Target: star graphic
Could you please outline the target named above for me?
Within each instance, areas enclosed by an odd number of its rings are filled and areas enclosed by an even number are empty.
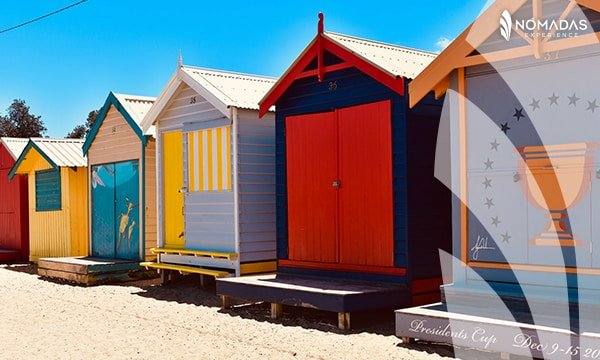
[[[501,124],[501,131],[505,133],[506,135],[511,128],[508,125],[508,123],[503,123],[505,124]]]
[[[486,201],[484,205],[486,205],[488,208],[489,209],[494,206],[493,199],[494,198],[487,198],[486,196]]]
[[[485,179],[483,183],[482,183],[485,187],[486,189],[491,188],[492,188],[492,179],[488,179],[486,176]]]
[[[550,106],[555,105],[553,104],[558,105],[558,99],[561,97],[557,96],[554,92],[552,96],[548,98],[550,101]]]
[[[495,162],[491,161],[488,157],[488,159],[484,164],[486,167],[486,169],[484,170],[493,169],[493,163]]]
[[[497,139],[494,140],[494,141],[490,143],[491,147],[491,151],[492,150],[498,151],[498,147],[500,146],[500,143],[497,142]]]
[[[519,109],[516,109],[515,107],[515,115],[514,113],[513,117],[517,118],[517,121],[520,121],[521,118],[525,118],[525,115],[523,115],[523,108]]]
[[[501,234],[502,238],[503,238],[502,241],[504,243],[510,244],[510,239],[512,238],[507,231],[505,234]]]
[[[568,97],[569,99],[569,105],[577,106],[577,102],[582,99],[578,98],[575,92],[572,97]]]
[[[492,225],[498,227],[498,225],[502,222],[500,221],[498,216],[490,218],[492,219]]]
[[[598,104],[597,106],[597,101],[595,98],[594,101],[588,101],[588,108],[585,110],[591,110],[592,113],[595,113],[595,110],[600,107]]]
[[[541,108],[540,105],[540,100],[536,100],[534,97],[532,100],[532,103],[528,106],[531,106],[533,109],[534,112],[536,109],[540,109]]]

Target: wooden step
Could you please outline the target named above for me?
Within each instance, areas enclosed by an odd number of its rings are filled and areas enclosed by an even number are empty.
[[[91,285],[110,284],[147,279],[156,277],[156,273],[140,267],[137,261],[113,259],[105,259],[89,257],[64,257],[62,258],[40,258],[38,261],[38,273],[41,277],[58,279],[64,281],[77,283],[81,285]]]
[[[224,271],[215,270],[198,267],[188,266],[166,263],[147,262],[143,262],[139,265],[146,268],[150,268],[162,270],[172,270],[187,273],[193,273],[205,275],[212,276],[216,278],[220,278],[229,277],[231,273]]]
[[[210,251],[203,251],[180,249],[154,248],[152,248],[151,250],[153,254],[172,254],[184,256],[208,257],[213,258],[232,260],[237,259],[238,254],[234,253],[216,252]]]

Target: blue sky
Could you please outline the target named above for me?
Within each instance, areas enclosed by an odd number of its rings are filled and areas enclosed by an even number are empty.
[[[352,1],[199,1],[89,0],[79,6],[32,24],[0,35],[0,115],[15,98],[24,99],[35,115],[41,115],[51,137],[64,137],[76,124],[83,123],[89,111],[101,107],[109,91],[157,97],[176,68],[178,52],[182,51],[184,64],[227,70],[275,76],[281,75],[316,33],[317,12],[325,12],[325,30],[427,50],[436,50],[439,39],[453,39],[476,18],[485,4],[486,0]],[[70,0],[37,1],[5,0],[0,2],[0,30],[48,13],[75,2]]]

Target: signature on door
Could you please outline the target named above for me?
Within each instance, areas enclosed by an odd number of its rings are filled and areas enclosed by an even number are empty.
[[[471,249],[471,256],[472,260],[478,260],[479,258],[480,252],[488,250],[496,250],[496,247],[492,246],[490,246],[489,242],[489,238],[487,237],[478,236],[477,240],[475,244]]]

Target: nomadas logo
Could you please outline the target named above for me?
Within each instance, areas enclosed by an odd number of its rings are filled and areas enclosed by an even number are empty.
[[[510,41],[513,29],[517,30],[531,38],[541,37],[542,38],[570,38],[575,37],[591,28],[590,22],[586,19],[573,19],[569,20],[565,19],[552,20],[548,19],[518,19],[513,21],[512,15],[508,10],[504,10],[501,15],[500,22],[500,31],[501,35],[505,40]]]
[[[501,35],[508,41],[510,41],[511,36],[512,32],[512,17],[509,11],[505,9],[501,16],[500,22],[501,28],[500,27]]]

